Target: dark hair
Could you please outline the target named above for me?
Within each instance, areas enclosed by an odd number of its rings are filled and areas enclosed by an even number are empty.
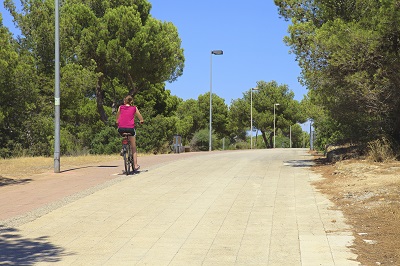
[[[133,103],[133,97],[131,95],[127,95],[124,99],[124,103],[127,104],[131,105],[132,107]]]

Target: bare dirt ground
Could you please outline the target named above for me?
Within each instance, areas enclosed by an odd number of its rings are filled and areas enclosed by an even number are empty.
[[[355,239],[352,249],[354,253],[358,255],[358,261],[363,265],[369,266],[376,265],[400,265],[400,162],[380,163],[373,163],[363,160],[351,160],[341,161],[334,164],[326,163],[325,158],[315,153],[316,166],[311,169],[321,174],[324,178],[320,181],[314,183],[315,187],[325,194],[335,203],[335,207],[343,212],[348,224],[352,226]],[[29,177],[32,182],[36,174],[51,171],[53,166],[53,158],[19,158],[7,160],[0,160],[0,186],[19,184],[20,180]],[[72,168],[107,161],[121,159],[116,155],[111,156],[96,156],[66,157],[62,159],[63,167]]]
[[[355,239],[354,245],[352,247],[353,252],[358,255],[358,261],[363,265],[400,265],[400,162],[395,161],[387,163],[375,163],[359,159],[355,160],[341,161],[334,164],[326,163],[325,158],[320,156],[315,156],[317,164],[313,169],[324,177],[321,181],[314,183],[317,189],[324,193],[334,202],[337,209],[341,210],[344,214],[348,224],[352,226]]]

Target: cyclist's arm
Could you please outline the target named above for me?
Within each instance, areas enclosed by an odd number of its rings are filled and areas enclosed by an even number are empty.
[[[120,107],[118,107],[118,110],[116,116],[116,123],[118,127],[118,122],[120,114]]]
[[[141,124],[143,124],[144,121],[142,116],[138,108],[136,106],[136,114],[138,117]]]

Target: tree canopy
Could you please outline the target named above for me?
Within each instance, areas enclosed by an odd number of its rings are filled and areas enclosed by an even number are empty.
[[[60,7],[61,114],[61,143],[63,152],[68,154],[83,147],[93,148],[93,136],[109,127],[114,127],[115,118],[113,113],[127,94],[135,95],[135,103],[146,110],[157,109],[152,115],[170,115],[177,107],[178,99],[165,90],[164,82],[176,80],[182,73],[184,65],[184,57],[180,39],[176,28],[171,22],[161,22],[150,15],[151,4],[145,0],[107,1],[86,1],[64,0]],[[21,1],[22,10],[18,12],[13,0],[5,0],[4,4],[14,18],[15,23],[22,33],[16,39],[0,24],[1,50],[0,55],[1,81],[1,91],[4,110],[0,110],[0,119],[4,138],[1,142],[1,147],[7,147],[2,156],[16,152],[16,145],[37,155],[50,155],[52,150],[52,123],[54,112],[54,1],[46,0]],[[33,151],[31,139],[43,148],[38,151]],[[14,103],[13,107],[8,107],[7,103]],[[30,133],[22,132],[25,127]]]
[[[278,85],[276,81],[267,82],[263,81],[259,81],[256,88],[252,88],[244,93],[244,97],[233,102],[230,109],[235,111],[230,113],[231,117],[238,117],[237,121],[231,124],[238,128],[249,127],[250,123],[250,115],[251,95],[252,93],[253,111],[253,125],[256,129],[260,130],[264,141],[267,147],[273,147],[274,111],[275,108],[275,127],[279,128],[285,132],[289,133],[291,125],[298,123],[304,123],[306,119],[305,115],[298,101],[294,100],[294,93],[290,91],[287,85]],[[251,89],[254,91],[251,93]]]
[[[392,0],[374,1],[370,0],[354,1],[337,1],[323,0],[319,1],[281,0],[275,0],[275,4],[279,7],[279,13],[286,19],[292,22],[289,28],[289,35],[284,39],[290,47],[302,69],[302,82],[309,90],[308,101],[320,107],[320,112],[310,113],[319,136],[324,136],[320,139],[321,145],[329,141],[345,140],[350,141],[366,141],[385,136],[400,142],[400,81],[398,74],[400,67],[399,61],[400,37],[400,7],[397,1]]]

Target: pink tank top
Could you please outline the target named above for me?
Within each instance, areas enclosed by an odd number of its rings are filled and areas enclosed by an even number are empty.
[[[118,121],[118,127],[121,128],[134,128],[135,126],[134,119],[136,111],[136,106],[131,106],[121,105],[120,108],[120,113]]]

